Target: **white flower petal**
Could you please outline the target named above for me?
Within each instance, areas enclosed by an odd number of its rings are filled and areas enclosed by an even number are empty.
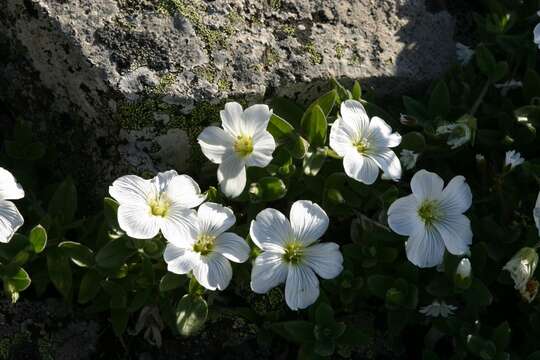
[[[165,217],[162,219],[160,227],[163,235],[167,240],[175,245],[175,246],[185,248],[191,248],[195,242],[197,237],[197,230],[196,226],[197,220],[196,212],[192,209],[188,209],[178,206],[172,206],[167,212]]]
[[[246,160],[246,165],[249,166],[262,167],[266,167],[270,163],[272,159],[272,155],[276,147],[275,141],[273,137],[270,133],[266,131],[262,131],[255,134],[253,138],[253,151]]]
[[[178,176],[177,172],[174,170],[170,170],[163,172],[159,172],[154,178],[150,180],[155,190],[154,190],[156,194],[161,194],[165,192],[169,186],[169,185],[174,178]]]
[[[138,204],[120,204],[118,211],[118,221],[121,229],[125,231],[129,237],[140,239],[150,239],[154,237],[159,233],[162,217],[152,216],[150,207],[146,204]]]
[[[268,250],[276,252],[283,252],[283,243],[291,237],[292,229],[288,219],[279,211],[271,208],[268,208],[261,211],[251,223],[250,230],[250,236],[255,245],[264,250]]]
[[[536,43],[540,49],[540,23],[536,25],[533,32],[534,36],[534,43]]]
[[[207,202],[201,205],[198,210],[198,224],[199,234],[204,234],[216,236],[220,235],[233,226],[236,221],[236,217],[231,209],[216,203]]]
[[[367,185],[371,185],[375,182],[379,173],[379,168],[375,161],[358,153],[358,152],[354,150],[346,153],[343,161],[344,169],[347,175],[352,178]]]
[[[16,207],[15,204],[10,201],[0,200],[0,243],[5,243],[9,242],[17,230],[23,225],[24,221],[22,216]]]
[[[374,146],[380,148],[396,147],[400,144],[402,139],[400,134],[396,133],[392,133],[392,129],[384,120],[376,116],[371,119],[369,126],[368,142]]]
[[[465,178],[462,176],[455,176],[446,186],[442,193],[441,204],[443,206],[445,213],[458,213],[460,214],[468,210],[472,203],[472,194],[469,185],[465,182]]]
[[[222,192],[228,197],[234,198],[239,196],[243,191],[246,185],[246,181],[247,181],[245,165],[244,161],[238,158],[234,155],[231,155],[219,166],[217,174],[219,184]]]
[[[167,268],[170,272],[178,274],[184,274],[188,273],[193,270],[196,265],[201,262],[200,255],[192,250],[183,248],[176,247],[175,245],[169,243],[166,247],[164,253],[164,259],[167,264]]]
[[[286,281],[288,272],[288,267],[284,262],[281,254],[270,252],[264,252],[255,259],[251,275],[251,289],[256,293],[262,294],[266,293],[271,289]]]
[[[216,164],[220,164],[227,157],[233,153],[234,137],[220,128],[213,126],[211,126],[204,129],[197,139],[203,153],[210,161]]]
[[[408,236],[420,230],[424,225],[417,213],[418,203],[414,194],[409,195],[398,199],[392,203],[388,210],[388,224],[393,231],[400,235]]]
[[[290,309],[295,310],[304,309],[313,304],[317,299],[319,295],[319,282],[314,272],[310,267],[303,265],[298,265],[294,266],[289,266],[285,289],[285,300]]]
[[[198,206],[205,200],[206,196],[202,194],[199,186],[189,175],[177,175],[170,180],[165,191],[167,198],[174,203],[174,206],[188,208],[193,208]]]
[[[306,246],[310,245],[320,239],[327,229],[329,224],[329,218],[323,209],[315,203],[305,200],[301,200],[294,202],[291,208],[289,217],[292,230],[297,240],[301,242]]]
[[[236,234],[227,232],[218,236],[215,242],[213,250],[221,254],[225,257],[231,261],[238,263],[242,263],[246,261],[249,257],[250,251],[251,250],[249,246],[245,240]]]
[[[399,159],[393,151],[388,149],[379,149],[373,153],[369,155],[383,171],[385,173],[393,180],[400,180],[402,173],[402,169],[401,164]]]
[[[228,133],[234,136],[241,135],[242,131],[242,115],[243,111],[242,107],[239,103],[235,102],[229,102],[225,104],[224,110],[220,111],[220,115],[222,122],[223,129]]]
[[[444,182],[440,176],[435,173],[430,172],[423,169],[415,173],[415,174],[411,180],[411,189],[417,200],[421,201],[427,198],[430,199],[439,199],[442,193]]]
[[[472,243],[472,239],[473,235],[469,219],[465,215],[459,214],[454,215],[446,215],[442,220],[435,223],[434,225],[440,234],[448,251],[454,255],[463,255],[469,252],[469,247]]]
[[[228,260],[222,255],[216,252],[212,252],[206,256],[200,256],[201,261],[194,266],[193,274],[199,283],[204,287],[210,290],[224,290],[229,284],[232,278],[232,268]]]
[[[307,265],[321,277],[325,279],[332,279],[338,276],[343,269],[342,262],[343,264],[343,256],[339,250],[339,246],[335,243],[330,242],[326,243],[315,244],[304,249],[302,261]]]
[[[343,120],[338,118],[339,119],[335,120],[331,127],[329,142],[330,146],[339,156],[343,157],[348,151],[355,150],[353,143],[356,139],[357,135],[355,131],[350,128]]]
[[[355,100],[347,100],[341,103],[340,113],[343,120],[355,133],[355,139],[357,140],[367,135],[369,126],[369,118],[366,111],[361,103]]]
[[[119,178],[113,182],[112,186],[109,187],[109,194],[121,204],[133,204],[137,203],[142,204],[146,204],[148,198],[154,191],[152,184],[150,180],[146,180],[135,175],[127,175]]]
[[[406,250],[407,258],[415,265],[422,268],[437,266],[442,263],[445,249],[444,243],[439,233],[436,229],[430,227],[426,228],[420,229],[415,233],[411,235],[406,243]]]
[[[0,168],[0,200],[15,200],[23,198],[26,195],[21,185],[17,183],[17,182],[13,175],[7,170],[1,167]]]
[[[247,135],[252,136],[260,132],[266,131],[272,113],[267,105],[263,104],[255,104],[245,109],[242,115],[242,128],[243,132]]]

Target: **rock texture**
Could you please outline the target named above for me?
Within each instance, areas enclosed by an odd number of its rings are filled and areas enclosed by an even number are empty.
[[[381,94],[398,93],[422,84],[442,73],[454,59],[453,20],[447,12],[429,13],[423,0],[86,0],[6,0],[0,8],[0,50],[8,55],[0,59],[1,98],[15,110],[39,121],[42,129],[62,142],[67,153],[85,157],[83,163],[92,168],[82,171],[106,182],[124,171],[149,172],[172,167],[185,171],[191,143],[202,126],[218,119],[217,112],[225,98],[237,98],[247,103],[274,95],[285,95],[305,102],[332,77],[347,80],[358,79]]]

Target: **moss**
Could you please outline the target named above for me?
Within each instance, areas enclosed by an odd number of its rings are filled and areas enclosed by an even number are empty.
[[[279,54],[277,50],[272,47],[268,46],[267,46],[263,54],[263,63],[269,67],[270,67],[278,63],[281,59]]]
[[[280,9],[282,4],[281,5],[281,0],[268,0],[268,3],[271,9],[274,10],[278,10]]]
[[[338,59],[342,59],[342,58],[344,54],[345,48],[343,44],[341,44],[337,43],[334,48],[335,50],[337,60]]]
[[[315,65],[317,64],[321,64],[323,60],[323,56],[322,55],[316,48],[316,47],[314,43],[310,41],[311,42],[308,42],[304,48],[305,52],[309,55],[311,63]]]
[[[156,100],[149,98],[139,101],[126,101],[119,104],[118,109],[115,116],[122,128],[133,130],[140,130],[153,124],[154,120],[154,114],[156,107]]]
[[[195,74],[205,79],[209,82],[213,84],[216,79],[217,75],[217,69],[212,64],[209,64],[205,65],[199,66],[194,69]]]
[[[174,83],[176,80],[176,75],[172,74],[169,73],[160,78],[160,80],[158,84],[155,89],[152,90],[158,95],[164,94]]]
[[[232,88],[232,82],[229,80],[225,78],[221,78],[217,83],[218,87],[218,90],[223,92],[230,91]]]
[[[296,34],[296,30],[293,26],[289,25],[285,25],[280,28],[280,29],[283,33],[290,37],[294,36]]]

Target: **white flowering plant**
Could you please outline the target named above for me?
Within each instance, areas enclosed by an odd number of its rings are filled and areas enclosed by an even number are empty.
[[[251,330],[235,346],[240,349],[264,350],[266,358],[329,359],[365,358],[414,359],[540,359],[540,312],[537,269],[540,226],[540,86],[538,49],[532,38],[536,17],[531,0],[512,5],[499,4],[476,18],[478,42],[470,47],[460,44],[459,63],[422,93],[397,99],[381,98],[354,82],[346,86],[336,81],[309,105],[279,96],[259,104],[228,101],[195,137],[200,157],[186,175],[173,169],[149,174],[125,174],[111,180],[100,211],[93,212],[87,198],[92,191],[76,189],[78,173],[59,181],[54,172],[55,148],[40,141],[27,122],[18,121],[0,153],[0,272],[4,293],[14,303],[22,295],[40,298],[57,295],[107,324],[104,343],[133,352],[180,338],[183,344],[223,326],[233,338],[239,321]],[[497,84],[520,81],[521,85],[502,92]],[[143,335],[150,345],[128,340]],[[232,349],[223,345],[213,356]]]

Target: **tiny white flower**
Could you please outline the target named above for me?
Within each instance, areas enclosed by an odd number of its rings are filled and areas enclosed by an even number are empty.
[[[186,216],[190,215],[190,209],[196,207],[204,201],[205,197],[201,192],[197,183],[190,177],[186,175],[178,175],[176,171],[171,170],[166,172],[158,173],[152,180],[147,180],[134,175],[127,175],[116,179],[109,188],[110,195],[119,202],[118,215],[118,221],[121,229],[126,232],[128,236],[139,239],[150,239],[156,236],[160,230],[165,238],[169,240],[176,238],[179,234],[179,228],[184,225]]]
[[[505,167],[510,167],[510,169],[513,169],[518,166],[522,164],[525,160],[521,155],[520,153],[515,151],[516,150],[510,150],[512,151],[507,151],[505,154]]]
[[[459,63],[463,66],[467,65],[471,60],[474,54],[474,50],[473,50],[469,47],[463,44],[458,42],[457,44],[456,42],[456,56]]]
[[[446,318],[450,316],[454,315],[454,311],[457,310],[457,306],[447,304],[443,301],[439,301],[435,300],[432,304],[425,306],[418,311],[426,316],[435,317],[442,317]]]
[[[536,202],[535,207],[533,210],[533,217],[540,236],[540,191],[539,193]]]
[[[236,234],[226,231],[235,224],[236,218],[231,209],[215,203],[208,202],[201,205],[196,213],[193,209],[184,228],[184,233],[174,239],[168,239],[168,243],[164,252],[164,259],[167,264],[168,271],[178,274],[185,274],[191,271],[198,282],[204,287],[210,290],[224,290],[229,284],[232,277],[232,268],[230,262],[243,263],[249,258],[250,248],[246,241]]]
[[[485,161],[485,159],[484,155],[480,154],[476,154],[475,157],[476,161],[480,163],[481,162]]]
[[[457,275],[463,279],[466,279],[470,277],[472,268],[470,260],[467,258],[463,258],[459,263],[457,268],[456,271],[456,275]]]
[[[400,155],[400,160],[403,165],[404,169],[410,170],[414,168],[416,164],[419,154],[407,149],[402,149]]]
[[[373,184],[379,173],[379,168],[391,178],[397,180],[401,178],[402,170],[398,156],[390,149],[397,146],[401,143],[401,135],[392,132],[391,128],[382,118],[374,117],[370,120],[364,108],[360,102],[353,100],[347,100],[342,102],[340,111],[341,115],[332,125],[330,135],[330,146],[339,156],[343,157],[343,164],[346,174],[350,177],[365,184]]]
[[[523,247],[511,258],[503,268],[503,269],[508,271],[514,281],[515,289],[520,290],[525,289],[527,284],[532,277],[536,269],[538,262],[538,255],[534,248],[527,247]]]
[[[285,299],[287,304],[292,310],[303,309],[314,303],[319,295],[319,281],[316,274],[325,279],[332,279],[341,274],[343,258],[336,243],[318,243],[320,238],[328,228],[329,218],[322,208],[311,201],[301,200],[294,202],[290,211],[290,222],[280,211],[270,208],[266,209],[260,212],[250,226],[250,235],[254,243],[263,251],[255,260],[251,276],[251,287],[254,292],[262,294],[285,282]]]
[[[447,143],[453,150],[469,142],[472,136],[472,133],[470,128],[467,124],[463,123],[456,123],[452,124],[448,124],[440,126],[436,130],[436,135],[448,134]]]
[[[276,144],[271,134],[266,130],[272,113],[267,105],[259,104],[251,106],[244,111],[241,105],[235,102],[228,102],[220,113],[223,128],[212,126],[205,128],[199,136],[198,141],[205,156],[212,162],[219,165],[217,175],[221,190],[228,197],[236,197],[240,195],[246,186],[246,167],[266,167],[271,161]]]
[[[413,177],[411,181],[412,194],[396,200],[388,210],[388,222],[391,229],[398,234],[408,236],[406,244],[406,251],[409,261],[420,267],[433,267],[442,263],[445,248],[453,255],[467,255],[472,241],[473,236],[469,219],[463,214],[472,204],[472,193],[463,176],[456,176],[444,188],[444,181],[437,174],[420,169]]]
[[[15,200],[23,198],[25,195],[24,191],[21,186],[10,172],[0,166],[0,243],[5,243],[9,242],[15,233],[23,224],[24,220],[14,203],[8,200]]]

